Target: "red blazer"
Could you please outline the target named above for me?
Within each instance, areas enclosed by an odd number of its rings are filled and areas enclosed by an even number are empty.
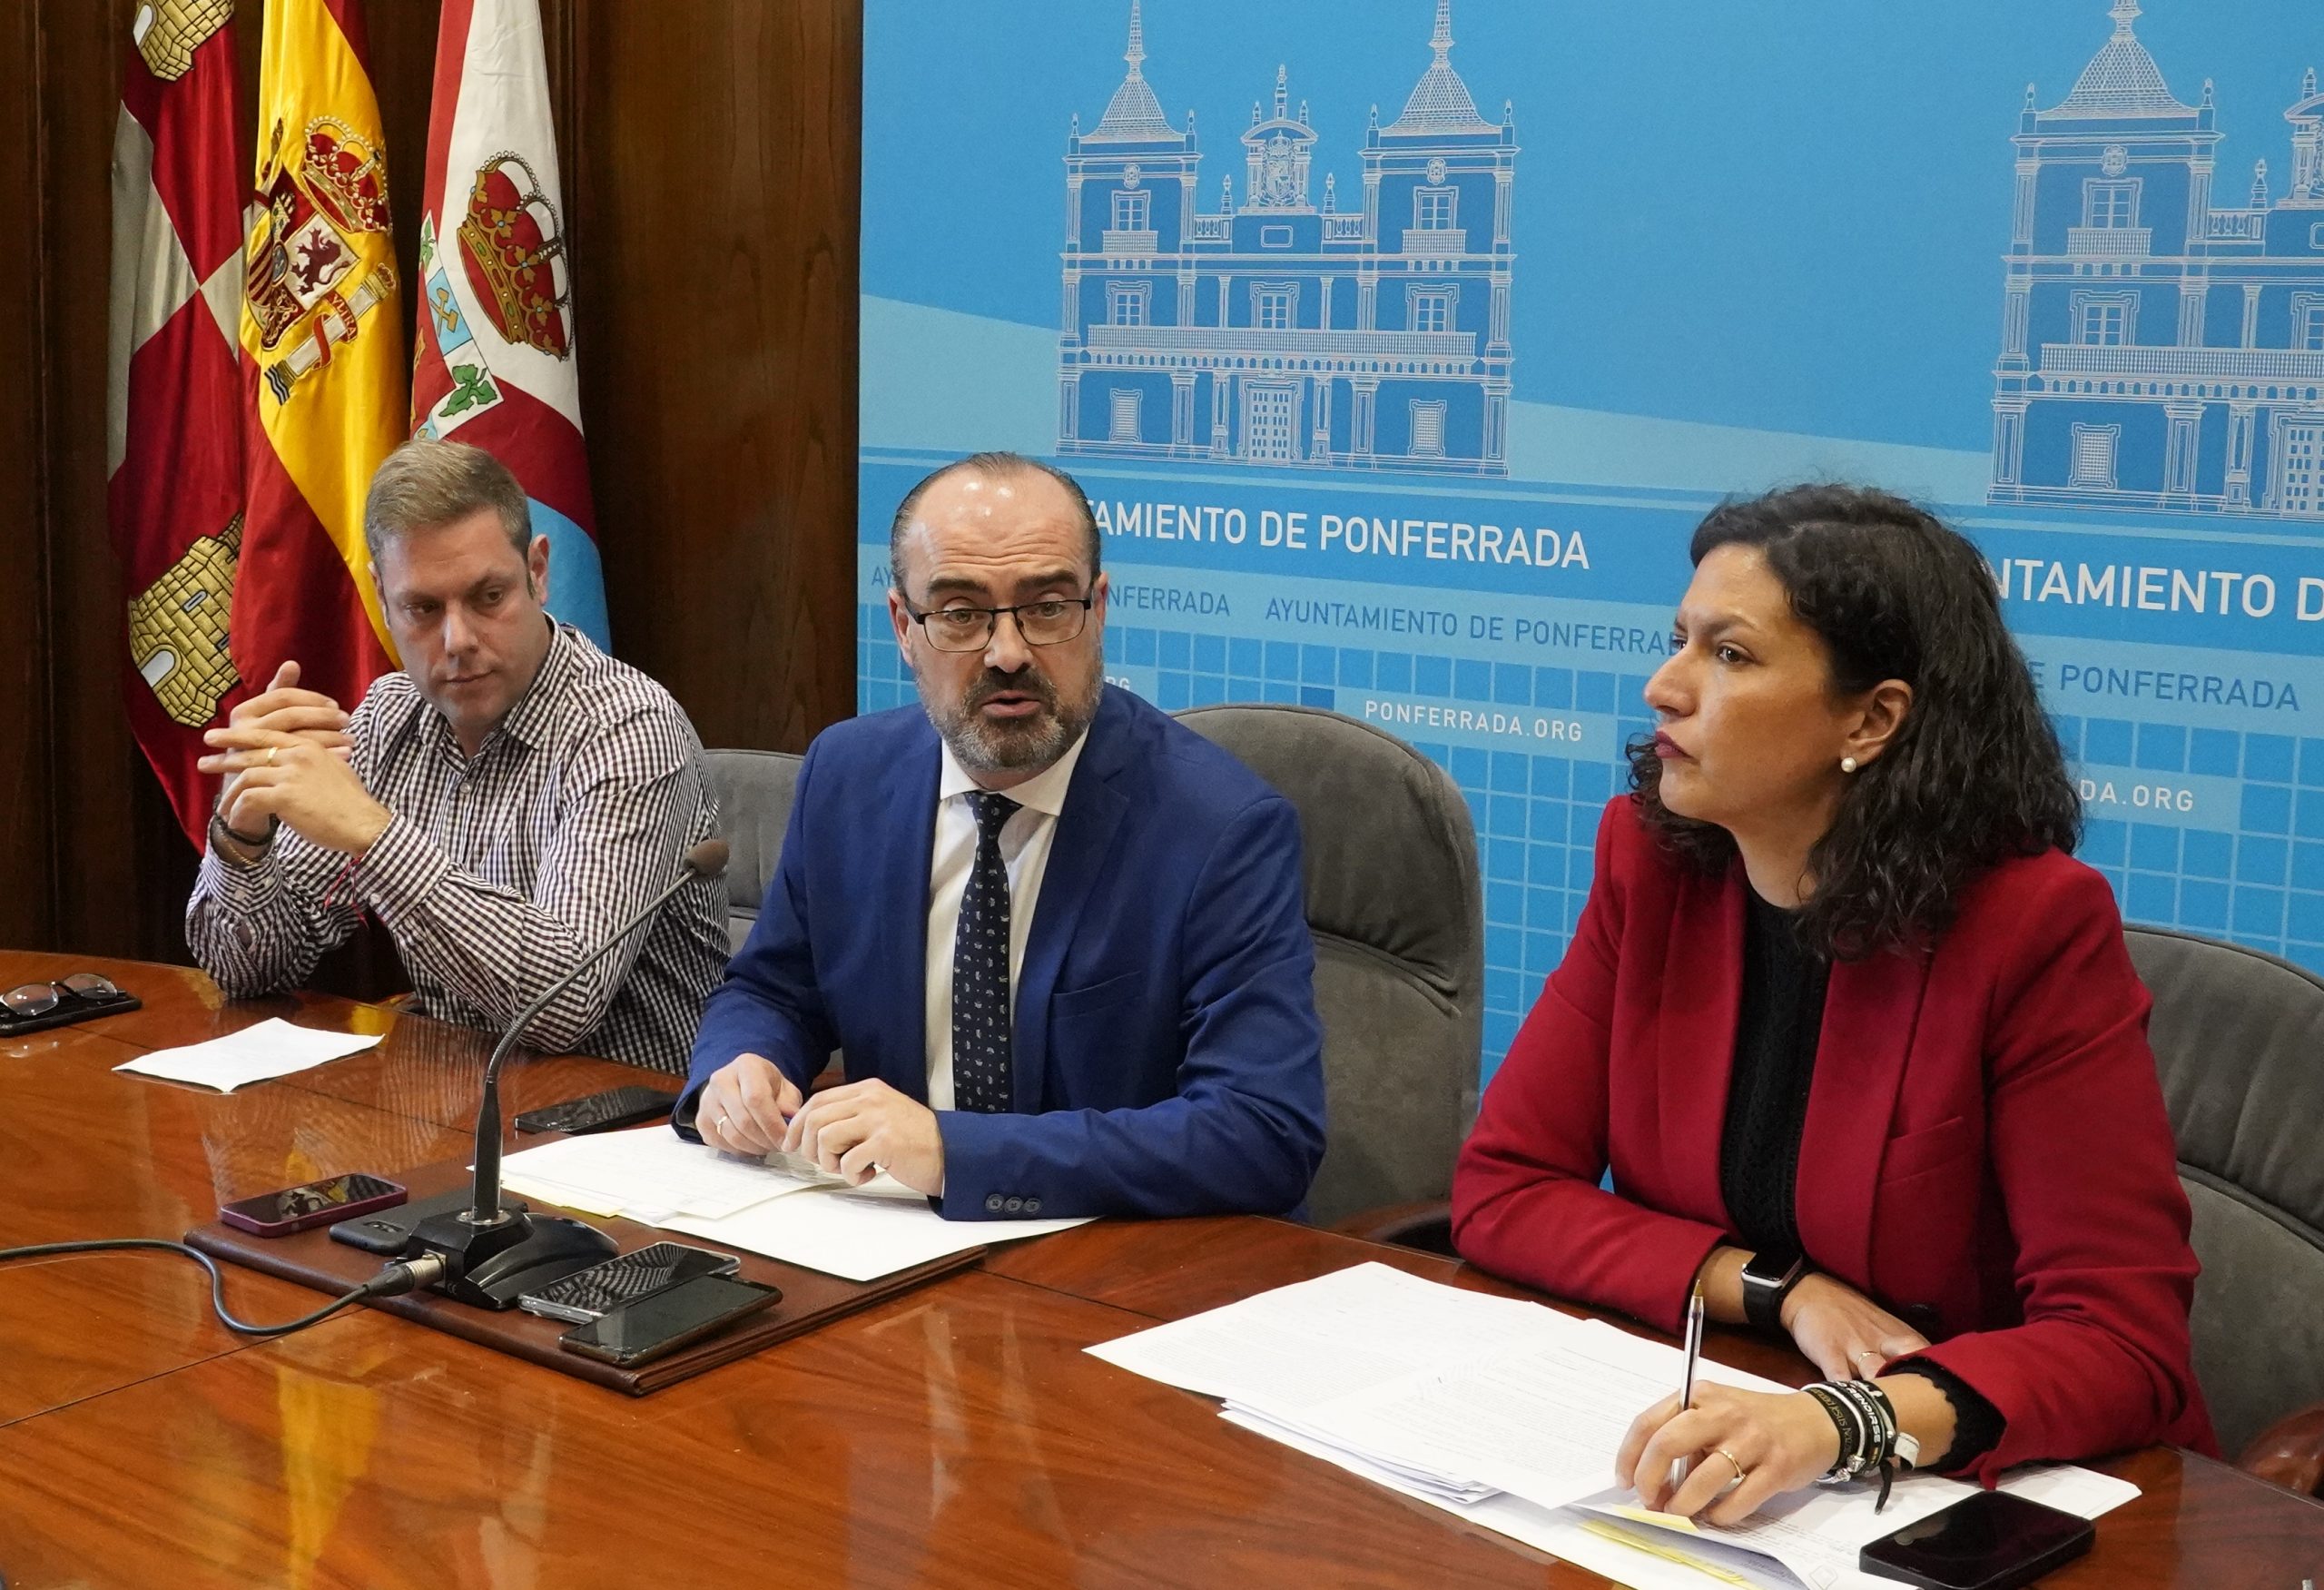
[[[2188,1318],[2197,1265],[2188,1243],[2191,1217],[2145,1028],[2151,1001],[2129,961],[2113,898],[2097,873],[2056,851],[2002,863],[1963,891],[1955,923],[1929,957],[1886,953],[1832,967],[1799,1158],[1796,1218],[1809,1261],[1891,1309],[1930,1305],[1938,1322],[1926,1353],[1988,1398],[2007,1422],[2000,1445],[1967,1470],[1984,1480],[2025,1459],[2069,1459],[2163,1441],[2217,1451],[2191,1366]],[[1453,1237],[1472,1262],[1529,1285],[1678,1330],[1692,1278],[1711,1249],[1735,1231],[1720,1190],[1720,1153],[1740,992],[1746,888],[1739,863],[1717,878],[1700,874],[1658,844],[1626,795],[1609,803],[1597,838],[1595,879],[1574,939],[1491,1084],[1452,1180]]]

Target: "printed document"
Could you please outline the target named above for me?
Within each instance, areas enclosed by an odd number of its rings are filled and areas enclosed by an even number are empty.
[[[1629,1489],[1607,1489],[1621,1439],[1638,1413],[1677,1388],[1684,1359],[1679,1348],[1548,1308],[1425,1281],[1371,1262],[1090,1348],[1090,1353],[1146,1377],[1224,1398],[1230,1421],[1634,1585],[1731,1584],[1852,1590],[1881,1583],[1856,1568],[1860,1546],[1972,1494],[1973,1486],[1933,1475],[1905,1475],[1896,1482],[1889,1507],[1876,1516],[1871,1485],[1799,1491],[1777,1499],[1738,1527],[1718,1528],[1642,1510]],[[2136,1486],[2085,1469],[2056,1465],[2016,1471],[2002,1487],[2092,1518],[2138,1495]],[[1781,1392],[1788,1388],[1704,1359],[1697,1374],[1748,1389]]]

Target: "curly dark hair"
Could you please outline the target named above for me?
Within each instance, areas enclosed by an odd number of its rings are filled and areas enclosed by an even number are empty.
[[[1851,777],[1832,826],[1811,849],[1806,864],[1817,885],[1797,921],[1803,943],[1835,959],[1856,960],[1884,950],[1926,949],[1952,923],[1957,894],[1975,874],[2010,855],[2074,850],[2081,828],[2081,803],[2025,661],[2002,617],[1995,581],[1974,545],[1915,505],[1882,490],[1819,483],[1720,504],[1696,528],[1689,552],[1696,565],[1718,546],[1756,547],[1786,592],[1793,613],[1824,641],[1837,693],[1855,694],[1892,677],[1913,686],[1912,706],[1882,755]],[[1647,824],[1670,848],[1708,872],[1726,869],[1737,851],[1726,829],[1671,814],[1658,798],[1661,767],[1649,736],[1629,746],[1633,794]]]

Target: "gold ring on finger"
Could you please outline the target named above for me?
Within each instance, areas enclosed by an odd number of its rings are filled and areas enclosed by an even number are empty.
[[[271,746],[267,749],[265,759],[266,765],[271,766],[275,765],[279,747]]]
[[[1728,1461],[1734,1469],[1737,1482],[1746,1477],[1747,1471],[1738,1459],[1724,1447],[1715,1447],[1716,1454]]]

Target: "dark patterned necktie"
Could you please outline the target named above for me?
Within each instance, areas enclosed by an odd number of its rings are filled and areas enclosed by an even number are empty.
[[[1008,876],[998,841],[1006,821],[1020,807],[1004,795],[980,791],[967,795],[980,831],[976,853],[961,902],[954,944],[952,990],[953,1074],[956,1108],[968,1111],[1007,1112],[1013,1107],[1009,972],[1010,901]]]

